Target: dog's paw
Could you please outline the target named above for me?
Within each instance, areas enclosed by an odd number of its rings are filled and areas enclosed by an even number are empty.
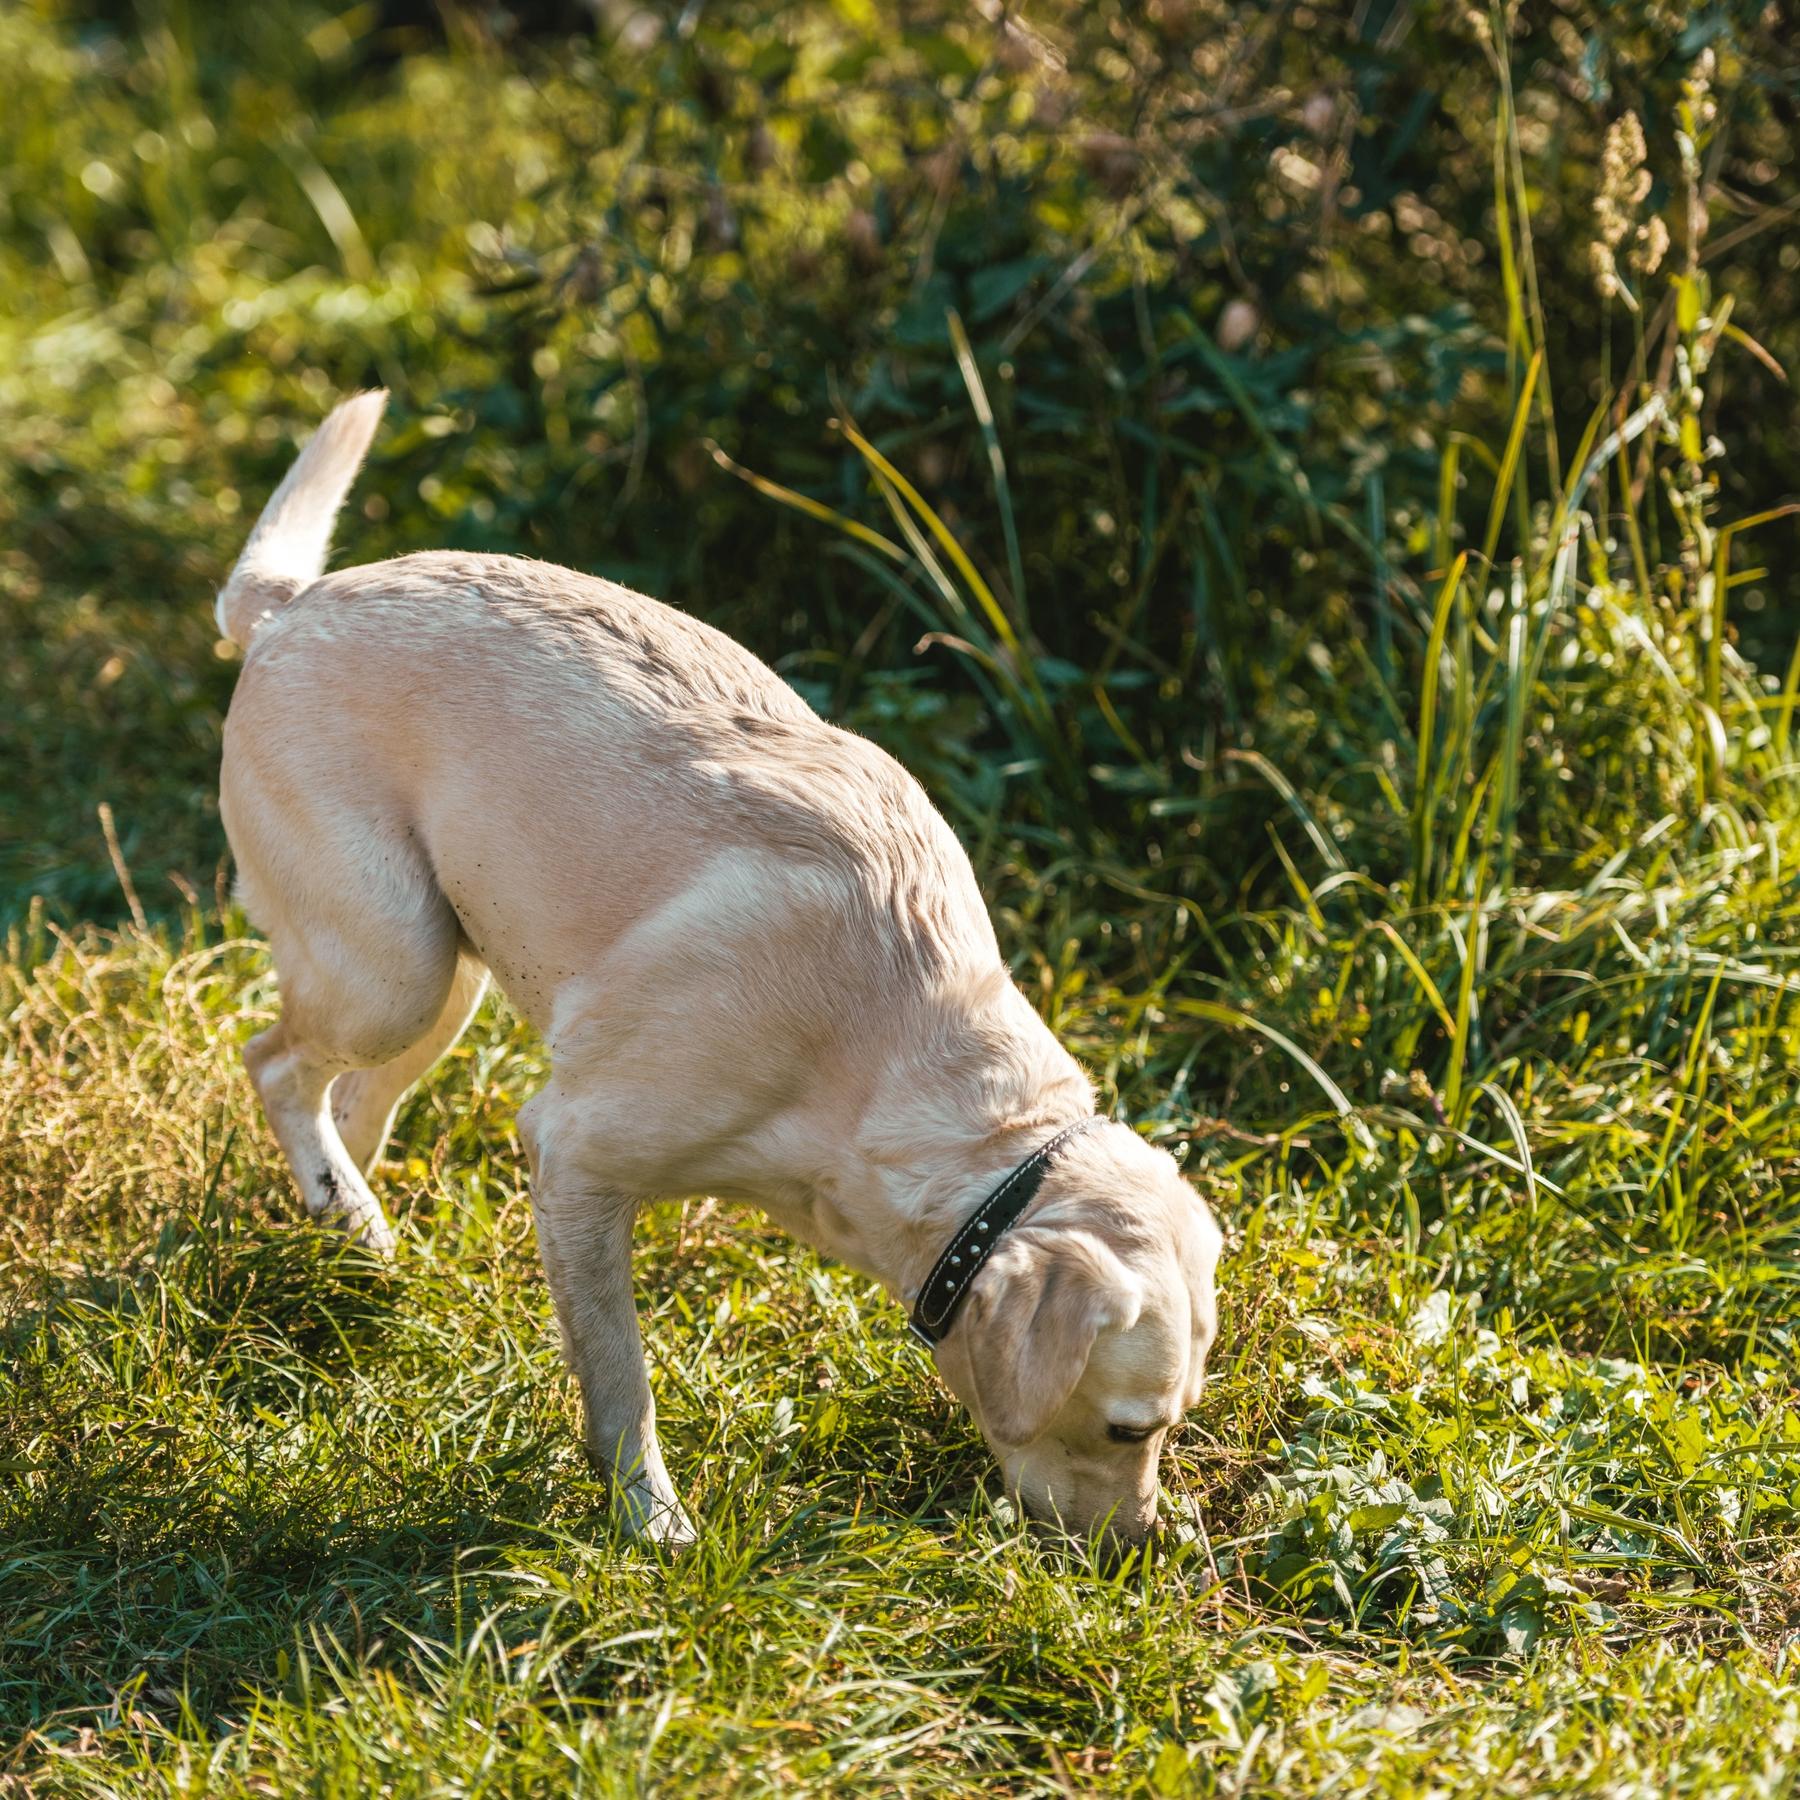
[[[398,1241],[393,1227],[384,1214],[378,1213],[372,1218],[366,1218],[353,1224],[346,1222],[346,1229],[352,1240],[385,1261],[393,1261],[397,1253]]]
[[[614,1489],[614,1508],[622,1528],[633,1540],[658,1544],[667,1551],[685,1550],[695,1542],[696,1532],[691,1520],[679,1501],[672,1496],[658,1497],[646,1484],[633,1484]]]
[[[393,1261],[399,1244],[394,1228],[381,1207],[371,1196],[364,1205],[342,1205],[322,1215],[322,1222],[335,1225],[355,1244],[386,1261]]]
[[[397,1237],[386,1213],[360,1175],[325,1164],[311,1181],[302,1181],[303,1194],[310,1216],[322,1223],[338,1227],[354,1242],[382,1259],[393,1260],[397,1247]]]
[[[693,1546],[697,1537],[696,1529],[683,1508],[678,1506],[673,1509],[662,1509],[650,1522],[645,1535],[669,1552],[685,1551]]]

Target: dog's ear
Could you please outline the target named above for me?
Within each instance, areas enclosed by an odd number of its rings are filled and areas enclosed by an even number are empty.
[[[1128,1329],[1137,1319],[1143,1300],[1141,1285],[1107,1247],[1086,1231],[1029,1231],[1003,1243],[974,1283],[966,1312],[964,1351],[982,1424],[997,1443],[1022,1446],[1038,1437],[1068,1400],[1084,1372],[1099,1332],[1109,1328]]]

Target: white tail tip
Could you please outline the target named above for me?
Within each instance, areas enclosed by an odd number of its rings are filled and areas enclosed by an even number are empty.
[[[216,616],[222,634],[243,648],[259,622],[317,579],[324,567],[333,523],[379,424],[388,393],[383,389],[364,392],[338,405],[303,448],[259,518],[232,573],[217,599]]]

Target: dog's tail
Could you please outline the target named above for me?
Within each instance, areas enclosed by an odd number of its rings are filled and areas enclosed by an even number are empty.
[[[336,407],[302,450],[260,516],[215,606],[216,619],[223,635],[242,649],[259,623],[317,579],[323,570],[334,520],[374,435],[387,398],[385,389],[358,394]]]

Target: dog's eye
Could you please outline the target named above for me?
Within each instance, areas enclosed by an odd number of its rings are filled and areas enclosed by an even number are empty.
[[[1138,1426],[1115,1422],[1108,1425],[1108,1438],[1117,1443],[1142,1443],[1163,1428],[1158,1424]]]

